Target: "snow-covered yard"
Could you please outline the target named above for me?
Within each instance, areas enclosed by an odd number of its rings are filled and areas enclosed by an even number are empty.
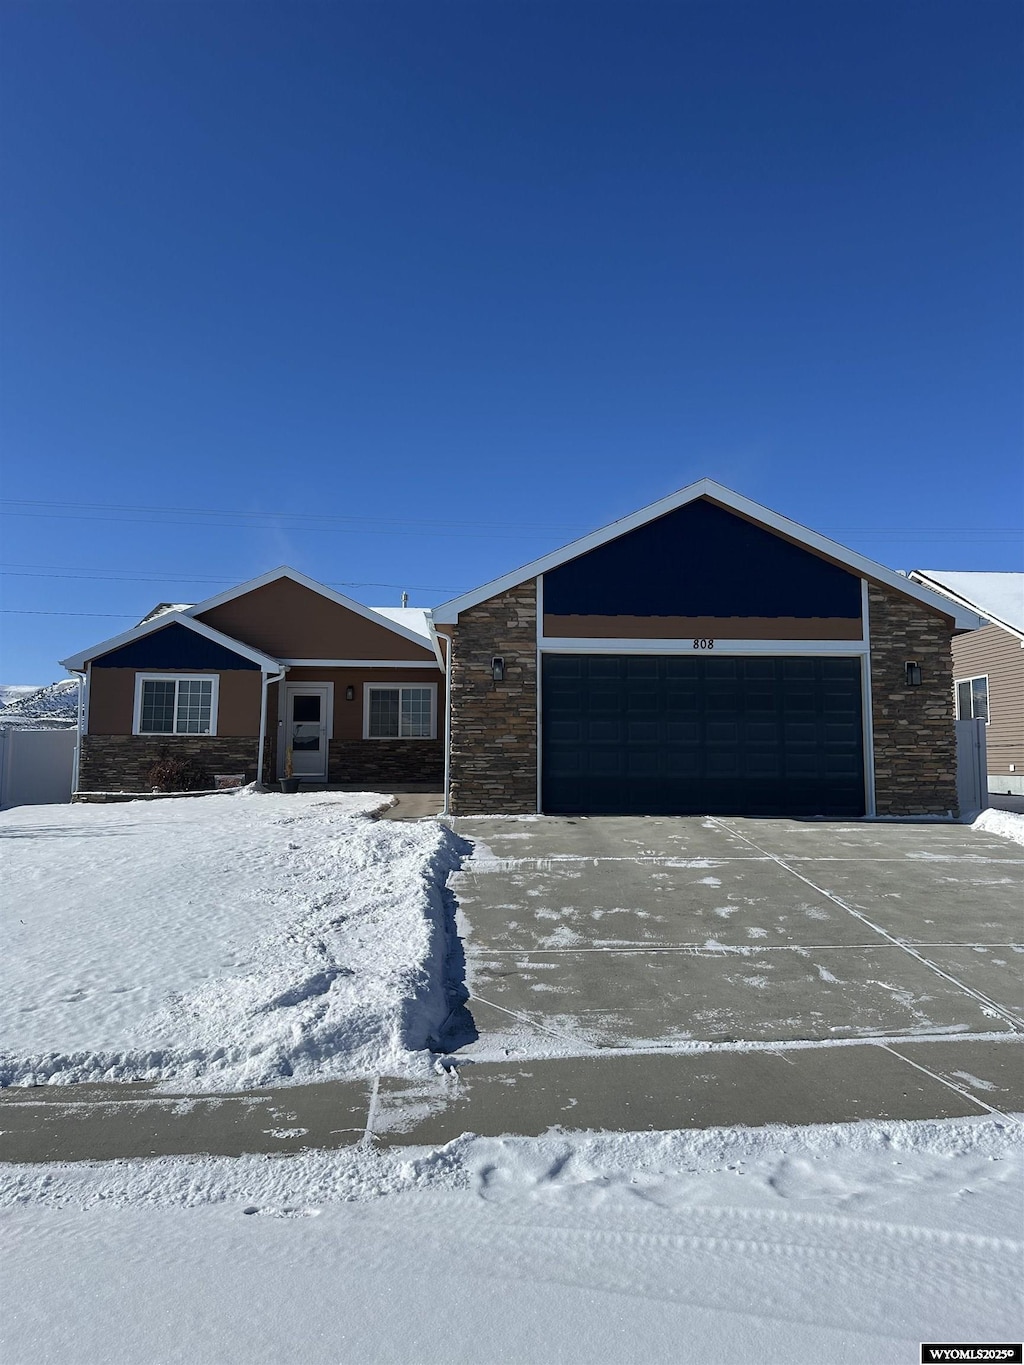
[[[284,1158],[191,1159],[0,1168],[0,1224],[6,1247],[0,1267],[0,1350],[9,1365],[75,1361],[75,1365],[336,1363],[421,1365],[578,1362],[587,1365],[756,1359],[786,1365],[917,1360],[919,1341],[1021,1340],[1021,1186],[1024,1130],[1018,1124],[978,1120],[610,1135],[551,1134],[541,1139],[464,1137],[440,1149],[353,1149]]]
[[[367,819],[389,799],[372,793],[283,796],[247,792],[181,800],[16,808],[0,816],[3,851],[3,959],[0,999],[0,1084],[66,1083],[107,1079],[172,1079],[176,1089],[230,1088],[408,1069],[447,1013],[444,983],[444,927],[440,893],[451,865],[450,835],[434,822],[407,824]]]

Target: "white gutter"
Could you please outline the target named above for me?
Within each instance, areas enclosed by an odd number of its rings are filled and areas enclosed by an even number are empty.
[[[77,732],[73,763],[72,782],[72,795],[76,794],[79,787],[80,755],[83,731],[85,675],[84,670],[69,670],[68,671],[75,674],[78,687],[77,714]]]
[[[265,741],[266,737],[268,688],[271,683],[281,683],[289,670],[284,666],[279,673],[272,675],[261,670],[261,706],[257,761],[257,785],[263,785],[264,775]]]

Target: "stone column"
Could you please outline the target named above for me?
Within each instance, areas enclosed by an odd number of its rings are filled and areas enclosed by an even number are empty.
[[[453,814],[530,813],[537,811],[537,619],[536,580],[530,580],[462,613],[453,628],[451,680],[451,730],[450,809]],[[498,683],[492,677],[492,659],[497,655],[504,659],[505,677]]]
[[[869,583],[872,712],[875,768],[876,810],[881,815],[957,813],[955,717],[952,682],[952,618],[892,590]],[[905,665],[909,660],[921,665],[922,685],[907,686]]]

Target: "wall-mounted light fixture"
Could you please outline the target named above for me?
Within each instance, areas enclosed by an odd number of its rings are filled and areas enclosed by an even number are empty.
[[[505,662],[503,657],[499,656],[494,656],[491,661],[492,678],[496,682],[500,682],[504,680],[505,672]]]
[[[906,672],[906,685],[909,687],[922,685],[922,674],[920,664],[914,661],[907,661],[905,666]]]
[[[345,694],[345,698],[348,702],[354,700],[355,696],[355,690],[352,684],[346,686]]]

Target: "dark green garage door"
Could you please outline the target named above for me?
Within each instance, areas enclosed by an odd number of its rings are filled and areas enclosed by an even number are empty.
[[[861,666],[859,659],[776,657],[638,657],[603,655],[545,655],[543,659],[543,707],[542,784],[545,813],[724,814],[763,816],[854,816],[864,814]]]

